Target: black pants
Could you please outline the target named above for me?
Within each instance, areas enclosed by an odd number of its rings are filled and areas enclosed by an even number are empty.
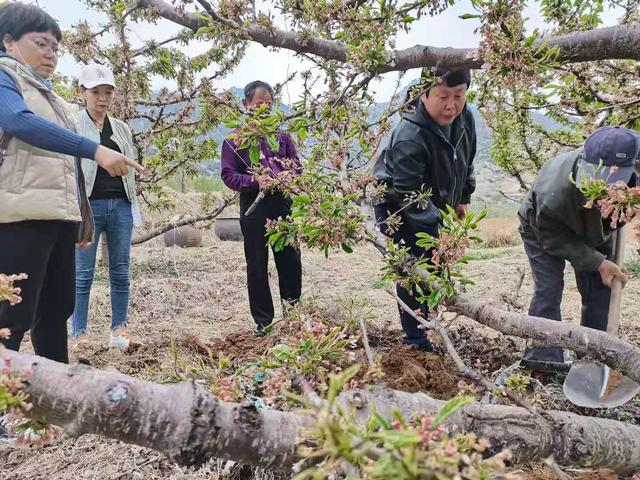
[[[565,260],[551,255],[545,252],[530,226],[523,222],[519,229],[531,267],[534,286],[534,292],[528,315],[561,321],[561,305],[564,286],[564,278]],[[610,299],[610,289],[603,284],[599,271],[575,271],[577,286],[582,299],[581,322],[582,326],[604,331],[607,329],[608,312]],[[527,360],[550,362],[564,362],[562,349],[554,347],[544,347],[542,348],[527,348],[524,353],[523,358]],[[606,245],[599,250],[606,255],[611,256],[610,245]]]
[[[401,325],[405,335],[404,342],[422,347],[430,347],[432,343],[427,339],[425,330],[422,327],[411,315],[398,305],[400,317]],[[402,243],[409,248],[412,255],[418,258],[422,256],[428,256],[431,254],[423,248],[416,245],[417,239],[413,230],[404,221],[398,230],[394,233],[393,238],[394,242],[398,244]],[[398,297],[414,311],[419,310],[426,320],[429,312],[426,303],[420,303],[415,299],[419,296],[415,289],[411,291],[401,287],[398,283],[396,290]],[[383,220],[387,217],[386,206],[376,206],[375,211],[376,221],[380,224],[383,232],[386,227]]]
[[[0,308],[0,328],[10,328],[11,337],[1,341],[7,348],[18,351],[25,332],[31,329],[31,339],[36,354],[59,362],[68,363],[67,336],[67,320],[73,312],[75,299],[75,246],[79,227],[76,223],[57,221],[26,221],[12,223],[0,224],[0,273],[11,274],[27,273],[29,278],[16,284],[22,291],[22,302],[12,307],[5,301]]]
[[[289,215],[291,202],[279,193],[270,193],[265,196],[254,211],[248,217],[244,214],[256,198],[257,193],[242,193],[240,197],[240,222],[244,240],[244,248],[247,265],[247,279],[250,309],[253,318],[257,325],[266,326],[273,322],[274,314],[274,308],[269,284],[268,263],[268,250],[265,225],[268,220]],[[290,303],[295,303],[300,299],[302,282],[301,250],[288,246],[279,252],[273,251],[276,267],[278,272],[280,296],[283,301]]]

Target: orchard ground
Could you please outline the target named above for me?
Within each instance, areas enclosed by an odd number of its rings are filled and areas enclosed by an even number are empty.
[[[174,345],[179,356],[193,359],[205,346],[240,364],[263,352],[277,341],[277,331],[270,337],[255,339],[251,333],[253,326],[248,304],[242,243],[218,241],[211,229],[203,230],[203,246],[198,248],[165,248],[161,236],[133,249],[131,301],[129,323],[131,333],[142,342],[141,346],[123,351],[106,348],[111,320],[108,275],[104,268],[98,268],[92,294],[90,321],[93,337],[89,346],[80,354],[71,352],[71,362],[82,361],[96,367],[114,369],[144,379],[157,379],[157,371],[171,365]],[[324,318],[346,314],[367,316],[372,349],[384,373],[383,382],[393,388],[410,391],[424,391],[437,398],[447,398],[474,390],[458,374],[452,363],[445,357],[421,353],[402,345],[397,308],[381,280],[380,255],[372,246],[360,246],[351,254],[332,252],[327,260],[320,252],[303,250],[303,304],[308,308],[320,311]],[[45,447],[32,447],[6,443],[0,443],[0,479],[106,479],[170,479],[281,478],[270,472],[243,470],[220,461],[212,461],[198,469],[178,467],[156,452],[91,435],[85,435],[77,439],[62,438]],[[465,273],[478,284],[469,288],[469,294],[509,309],[526,309],[532,293],[532,282],[527,260],[518,236],[515,217],[494,218],[490,215],[482,224],[481,236],[486,239],[486,246],[469,250],[471,259]],[[522,340],[501,335],[464,318],[456,318],[450,325],[454,342],[465,361],[492,378],[517,360],[524,345]],[[628,234],[627,263],[635,274],[623,293],[621,337],[640,345],[640,279],[639,240]],[[549,408],[568,409],[584,414],[599,415],[640,424],[640,401],[631,402],[621,409],[597,412],[573,408],[561,395],[561,384],[532,381],[529,392]],[[577,324],[580,318],[580,300],[571,269],[567,267],[562,319]],[[171,211],[149,216],[155,224],[198,209],[199,195],[189,194],[176,196],[176,207]],[[541,465],[514,467],[530,478],[553,478]],[[276,298],[278,293],[276,267],[271,259],[271,289]],[[590,478],[615,478],[610,472],[582,473]],[[221,216],[232,216],[238,212],[232,208]],[[276,301],[276,320],[283,318]],[[357,361],[366,362],[360,350]],[[24,343],[25,352],[30,350],[30,344]]]

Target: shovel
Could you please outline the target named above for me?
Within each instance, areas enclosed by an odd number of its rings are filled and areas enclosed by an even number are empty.
[[[573,364],[564,382],[563,389],[566,398],[576,405],[591,408],[612,408],[620,406],[633,398],[640,390],[640,385],[616,371],[612,373],[609,367],[603,364],[595,362],[586,362],[578,361]],[[615,278],[612,284],[607,328],[607,332],[611,335],[617,335],[620,312],[622,292],[622,283]],[[622,265],[624,258],[624,228],[620,227],[615,234],[615,262],[618,266]]]

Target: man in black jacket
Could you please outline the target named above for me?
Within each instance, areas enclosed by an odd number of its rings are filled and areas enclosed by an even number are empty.
[[[636,185],[638,174],[638,156],[640,152],[640,138],[636,132],[618,127],[602,127],[589,136],[581,148],[559,155],[545,164],[527,195],[518,213],[521,222],[520,231],[531,267],[534,284],[534,293],[529,310],[529,315],[560,321],[564,278],[565,261],[569,261],[574,268],[577,285],[582,299],[581,325],[603,331],[607,329],[610,289],[613,279],[617,278],[624,284],[629,277],[610,259],[613,253],[612,228],[609,220],[603,220],[599,208],[585,208],[586,198],[577,187],[585,179],[601,179],[612,185],[620,180],[632,187]],[[559,369],[564,361],[562,349],[550,347],[525,349],[522,365],[539,371]]]
[[[375,177],[386,184],[388,189],[384,204],[376,206],[376,217],[378,222],[383,222],[385,217],[399,210],[402,224],[393,235],[394,241],[408,246],[417,258],[429,253],[416,245],[416,233],[424,232],[437,236],[442,219],[439,211],[448,205],[454,208],[460,216],[464,215],[475,187],[473,162],[476,151],[476,134],[473,116],[466,106],[466,96],[471,80],[469,69],[452,71],[439,68],[423,73],[423,77],[429,76],[439,79],[423,92],[415,103],[413,112],[402,115],[401,122],[393,133],[389,144],[376,163],[374,173]],[[400,309],[401,323],[406,336],[404,342],[415,345],[424,350],[431,351],[433,347],[420,327],[413,317]],[[421,309],[424,315],[428,314],[427,305],[417,303],[415,292],[409,292],[398,285],[397,290],[399,297],[413,309]],[[431,189],[431,195],[427,205],[408,204],[410,194]]]

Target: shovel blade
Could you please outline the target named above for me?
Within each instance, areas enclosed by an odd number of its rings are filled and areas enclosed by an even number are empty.
[[[614,408],[622,405],[633,398],[640,390],[640,385],[625,376],[618,385],[611,389],[607,389],[610,376],[608,367],[600,363],[588,362],[575,362],[568,373],[563,386],[563,390],[566,398],[576,405],[589,408]]]

